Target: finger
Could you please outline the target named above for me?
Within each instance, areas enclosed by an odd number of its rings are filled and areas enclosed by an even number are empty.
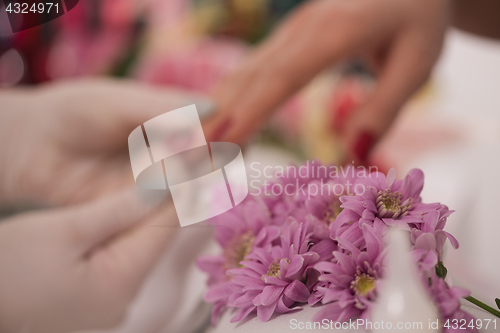
[[[72,222],[73,232],[77,232],[84,246],[79,259],[85,279],[92,285],[92,292],[101,297],[100,305],[115,307],[122,313],[120,309],[125,309],[137,293],[143,282],[164,251],[179,225],[174,207],[171,202],[163,204],[162,196],[155,194],[151,197],[151,191],[142,191],[128,191],[84,207],[76,219]]]
[[[420,43],[421,39],[417,36],[407,34],[401,36],[390,51],[379,76],[377,85],[373,93],[364,105],[347,119],[342,135],[342,140],[347,152],[347,162],[353,160],[358,163],[365,164],[369,153],[374,145],[388,129],[396,117],[401,107],[426,81],[439,54],[439,50],[431,50]]]
[[[296,10],[275,32],[256,49],[252,53],[240,67],[240,68],[226,77],[216,88],[212,96],[217,102],[217,112],[211,116],[208,120],[203,123],[204,131],[208,141],[218,141],[229,128],[232,123],[229,119],[232,113],[232,107],[241,97],[242,91],[245,91],[256,79],[258,73],[262,66],[268,63],[268,61],[274,57],[278,51],[286,47],[291,41],[296,29],[295,18],[297,12],[301,13],[304,10]]]
[[[87,79],[74,82],[60,83],[40,90],[49,92],[41,95],[49,105],[56,100],[63,105],[52,108],[60,112],[55,118],[56,134],[65,145],[83,150],[97,151],[102,150],[107,151],[115,149],[125,150],[127,146],[127,137],[133,129],[150,119],[172,110],[192,104],[196,104],[199,114],[204,117],[213,110],[213,104],[210,99],[200,94],[188,93],[184,91],[151,86],[129,80],[120,81],[105,79]]]
[[[216,141],[221,139],[230,127],[234,125],[232,118],[238,118],[238,109],[234,110],[234,106],[240,103],[249,89],[255,84],[260,84],[262,74],[272,70],[272,63],[280,56],[281,52],[286,53],[288,48],[292,46],[298,34],[300,34],[303,26],[311,15],[311,13],[314,8],[310,3],[305,3],[292,12],[280,25],[272,35],[259,46],[239,69],[220,83],[214,94],[214,98],[217,102],[217,111],[208,121],[204,123],[204,130],[208,139]],[[273,109],[261,111],[264,115]],[[244,140],[235,140],[235,142],[240,142]],[[252,133],[253,129],[248,132]]]
[[[128,97],[124,98],[121,103],[124,108],[127,119],[133,125],[140,124],[154,117],[169,111],[192,104],[196,105],[201,118],[205,118],[209,116],[214,107],[212,100],[202,94],[187,91],[179,89],[151,86],[135,82],[128,82],[129,87],[128,92]]]
[[[126,231],[115,238],[104,247],[99,249],[90,260],[95,264],[99,265],[99,261],[106,263],[107,266],[113,266],[118,274],[125,280],[130,291],[134,293],[141,284],[142,281],[155,264],[170,242],[176,231],[178,231],[179,222],[173,204],[164,205],[157,211],[150,216],[142,223]]]
[[[82,254],[90,252],[95,248],[101,246],[112,238],[129,229],[142,223],[163,203],[167,202],[167,191],[157,190],[143,190],[139,188],[133,188],[77,207],[67,208],[65,223],[69,221],[66,225],[70,240],[74,243]]]
[[[86,103],[81,107],[87,107],[87,113],[94,114],[110,109],[119,110],[120,115],[133,122],[143,122],[156,115],[166,112],[172,108],[181,107],[189,103],[199,103],[203,106],[211,106],[210,100],[205,95],[174,88],[154,86],[132,80],[120,80],[105,78],[92,78],[67,81],[60,81],[42,86],[39,90],[46,99],[53,99],[58,96],[63,98],[64,103],[71,107],[59,110],[64,113],[75,111],[82,102]],[[89,106],[100,106],[99,111]]]
[[[253,51],[251,55],[240,68],[240,69],[230,75],[227,79],[222,81],[215,90],[215,95],[218,102],[218,107],[225,110],[227,105],[231,103],[234,99],[239,98],[240,91],[252,78],[262,64],[265,64],[276,55],[276,53],[283,49],[292,42],[294,36],[300,31],[300,27],[303,21],[306,20],[311,6],[307,3],[300,6],[289,15],[287,17],[273,33],[272,35],[263,42]],[[212,116],[211,120],[222,113],[220,112]]]
[[[213,102],[208,98],[200,94],[190,93],[177,89],[166,89],[163,87],[155,87],[133,82],[122,83],[127,87],[122,91],[117,91],[113,99],[118,104],[114,106],[114,112],[110,112],[109,115],[113,121],[121,123],[116,128],[122,131],[122,136],[117,135],[116,138],[127,137],[133,129],[147,121],[157,116],[165,113],[188,105],[195,104],[197,108],[198,113],[202,119],[208,116],[214,109]],[[125,143],[120,141],[122,145]]]
[[[224,124],[224,118],[231,118],[231,124],[228,128],[226,133],[221,137],[222,141],[229,141],[241,143],[248,139],[252,134],[267,118],[271,112],[313,78],[320,70],[345,58],[359,48],[363,41],[360,28],[339,15],[333,18],[330,11],[330,15],[326,15],[324,6],[331,4],[324,2],[318,2],[315,6],[308,7],[307,15],[299,17],[300,24],[292,24],[285,26],[286,31],[276,41],[272,40],[266,45],[271,51],[265,52],[266,57],[261,56],[261,61],[251,66],[251,73],[232,87],[228,88],[226,102],[218,104],[218,122],[214,125]],[[332,34],[320,34],[325,28],[328,23],[328,30]]]

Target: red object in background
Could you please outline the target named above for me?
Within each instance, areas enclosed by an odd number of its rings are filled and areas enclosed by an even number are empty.
[[[49,3],[36,0],[25,0],[21,1],[17,0],[4,0],[5,7],[13,32],[15,33],[41,25],[53,20],[65,14],[65,9],[61,0],[54,0]]]
[[[376,137],[371,133],[367,131],[364,131],[359,134],[354,147],[354,152],[359,159],[360,163],[366,164],[367,162],[367,158],[370,152],[376,141]]]
[[[63,15],[72,9],[78,4],[79,0],[52,0],[48,2],[36,0],[25,0],[21,1],[17,0],[3,0],[6,10],[13,32],[15,33],[35,27],[49,22]]]
[[[51,22],[49,23],[26,30],[18,32],[12,35],[10,45],[19,52],[23,58],[25,65],[25,74],[23,78],[19,83],[26,84],[30,84],[39,83],[48,80],[47,74],[45,70],[45,63],[50,43],[52,42],[54,28]]]
[[[4,52],[14,49],[21,55],[24,63],[24,76],[17,84],[36,84],[64,77],[111,74],[115,68],[131,51],[134,30],[137,19],[135,10],[132,6],[137,2],[126,0],[112,0],[82,1],[75,7],[77,0],[66,0],[67,14],[51,22],[26,30],[11,34],[4,38],[0,37],[0,57]]]
[[[330,125],[331,129],[338,133],[342,133],[346,122],[352,112],[361,105],[363,104],[366,99],[368,91],[367,84],[361,78],[354,76],[348,76],[341,80],[340,84],[336,87],[329,103],[329,108],[331,116],[330,119]]]
[[[72,9],[78,4],[79,0],[63,0],[65,4],[66,10],[66,12],[68,12]]]

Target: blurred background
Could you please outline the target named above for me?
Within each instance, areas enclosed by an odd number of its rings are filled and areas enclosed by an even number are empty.
[[[223,76],[232,71],[290,10],[300,4],[303,0],[150,0],[146,1],[128,0],[84,0],[65,15],[43,25],[13,34],[5,12],[1,10],[0,25],[0,87],[4,88],[22,84],[32,85],[54,80],[97,75],[133,78],[153,85],[168,86],[206,94],[212,90]],[[333,131],[337,118],[342,118],[363,101],[371,86],[372,76],[359,63],[351,62],[326,71],[287,103],[260,135],[259,140],[285,148],[302,157],[315,157],[327,163],[338,158]],[[317,145],[318,139],[322,142],[321,146]]]
[[[48,24],[13,34],[4,10],[0,11],[0,88],[5,89],[19,85],[33,85],[60,79],[101,75],[132,78],[152,85],[167,86],[208,94],[224,75],[235,69],[246,56],[300,0],[82,0],[73,10]],[[440,201],[457,211],[450,219],[448,227],[461,243],[461,248],[446,259],[448,268],[456,284],[469,288],[475,296],[493,306],[493,296],[500,297],[500,268],[496,257],[500,223],[496,209],[500,195],[500,44],[498,40],[481,37],[454,28],[449,30],[443,53],[431,79],[407,104],[392,129],[376,147],[369,161],[383,171],[396,167],[400,178],[413,167],[421,167],[427,177],[423,197],[426,202]],[[315,158],[325,163],[334,163],[340,159],[334,129],[341,119],[363,102],[374,84],[374,78],[360,63],[352,61],[324,71],[282,107],[245,153],[246,164],[258,161],[273,165]],[[150,327],[140,332],[157,332],[162,326],[166,332],[189,331],[185,320],[197,312],[201,318],[208,313],[199,302],[203,289],[203,277],[192,266],[176,262],[174,258],[166,256],[148,281],[121,332],[138,332],[139,327]],[[176,243],[203,243],[204,235],[198,230],[192,230],[192,236],[185,231]],[[169,306],[166,297],[192,299],[181,308]],[[189,291],[178,285],[194,284],[199,286]],[[192,320],[190,329],[195,331],[201,324]],[[185,254],[192,259],[200,253]],[[177,266],[175,275],[167,270]],[[185,314],[174,319],[176,311]],[[172,285],[162,288],[166,280]],[[182,276],[190,276],[183,283]],[[171,313],[159,319],[162,313]]]

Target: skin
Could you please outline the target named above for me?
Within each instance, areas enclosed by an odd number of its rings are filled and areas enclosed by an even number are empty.
[[[0,205],[25,203],[44,206],[67,205],[86,201],[134,184],[128,153],[128,136],[132,130],[144,122],[160,114],[192,103],[203,98],[178,91],[155,88],[128,81],[115,81],[104,79],[78,80],[45,85],[40,88],[10,91],[0,94],[0,104],[2,108],[0,126],[0,141],[4,143],[0,149]]]
[[[355,153],[355,146],[362,133],[369,133],[378,140],[389,127],[403,104],[427,79],[440,53],[445,31],[449,23],[450,7],[447,0],[359,0],[355,1],[337,0],[318,0],[307,2],[292,13],[276,30],[248,59],[239,70],[226,78],[213,93],[218,107],[217,113],[205,124],[205,132],[209,138],[240,143],[247,142],[274,110],[307,83],[322,70],[353,57],[365,59],[379,78],[376,87],[366,103],[348,118],[340,134],[347,161],[361,159]]]
[[[119,193],[87,203],[63,208],[56,208],[20,214],[0,222],[0,280],[0,332],[29,332],[52,333],[101,328],[110,328],[121,322],[131,301],[159,257],[165,250],[176,228],[158,228],[153,225],[165,224],[165,221],[176,222],[176,214],[171,204],[153,205],[143,200],[134,190]]]
[[[160,191],[141,191],[134,183],[128,155],[127,139],[130,132],[143,122],[165,112],[193,102],[198,97],[171,90],[153,88],[130,82],[92,79],[54,84],[34,89],[0,91],[0,205],[11,206],[30,204],[45,207],[0,220],[0,332],[21,332],[54,333],[114,326],[122,320],[131,301],[159,257],[165,250],[179,223],[172,202]]]

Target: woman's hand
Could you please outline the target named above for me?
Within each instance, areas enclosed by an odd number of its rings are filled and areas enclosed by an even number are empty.
[[[323,69],[351,58],[363,58],[372,66],[378,77],[378,83],[375,90],[365,105],[350,116],[340,134],[349,159],[364,160],[372,145],[386,131],[402,105],[426,80],[440,52],[445,30],[448,25],[449,5],[447,0],[315,0],[306,3],[291,14],[268,40],[263,43],[240,69],[226,79],[214,93],[218,111],[205,125],[205,133],[211,139],[241,143],[249,139],[275,109]]]
[[[0,222],[0,332],[21,332],[54,333],[85,329],[110,327],[119,323],[142,282],[162,252],[176,228],[167,225],[178,224],[173,205],[167,204],[164,196],[135,189],[115,194],[86,204],[21,214]]]
[[[26,201],[37,204],[48,205],[65,205],[92,199],[130,185],[134,182],[128,152],[128,136],[132,130],[151,118],[177,108],[195,103],[208,103],[206,99],[179,91],[142,85],[138,83],[105,79],[88,79],[50,84],[39,88],[16,91],[5,91],[0,94],[0,103],[2,107],[0,118],[0,204],[14,204]]]

